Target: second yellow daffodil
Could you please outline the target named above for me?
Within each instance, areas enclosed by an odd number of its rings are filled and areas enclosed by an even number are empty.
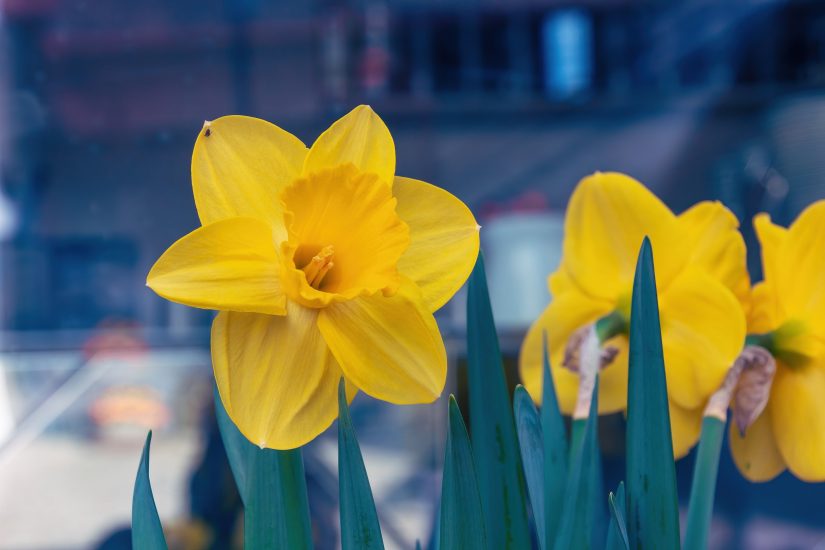
[[[247,438],[264,448],[287,449],[303,445],[327,428],[338,415],[337,392],[340,378],[346,378],[350,399],[358,389],[379,399],[399,404],[432,402],[445,386],[446,352],[433,315],[463,284],[475,264],[479,246],[477,222],[464,204],[448,192],[421,181],[395,176],[395,146],[387,127],[369,107],[360,106],[333,124],[309,149],[295,136],[261,119],[232,115],[206,123],[196,142],[192,160],[192,182],[197,211],[203,225],[173,244],[159,259],[148,275],[147,284],[164,298],[191,306],[219,310],[212,327],[212,360],[218,391],[228,414]]]
[[[599,329],[602,361],[599,390],[599,414],[626,410],[628,346],[627,332],[635,264],[643,238],[649,235],[653,247],[674,448],[676,457],[685,455],[698,439],[705,402],[721,383],[727,371],[743,347],[746,328],[742,302],[747,302],[749,283],[745,259],[746,251],[735,216],[718,202],[702,202],[677,216],[638,181],[619,173],[597,173],[582,180],[572,194],[566,214],[562,261],[557,271],[548,278],[553,301],[530,329],[521,349],[520,366],[521,380],[534,398],[541,396],[543,333],[548,337],[553,379],[562,413],[574,414],[579,387],[579,374],[570,369],[570,344],[582,330],[592,326]]]
[[[754,286],[748,323],[749,342],[768,352],[775,362],[775,370],[771,371],[770,392],[761,414],[742,432],[731,422],[729,440],[735,462],[745,477],[753,481],[767,481],[788,468],[796,477],[809,482],[825,481],[825,338],[825,201],[820,201],[808,207],[788,229],[774,224],[766,214],[757,215],[754,224],[761,247],[764,280]]]

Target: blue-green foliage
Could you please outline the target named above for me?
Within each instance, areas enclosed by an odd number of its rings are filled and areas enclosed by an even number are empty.
[[[545,534],[542,521],[545,516],[544,473],[544,450],[542,430],[540,418],[532,399],[523,386],[518,385],[514,394],[514,408],[517,430],[528,493],[537,530],[540,549],[546,549]]]
[[[606,550],[629,550],[629,545],[625,517],[626,501],[624,483],[620,482],[615,494],[611,492],[608,496],[611,518],[607,537]]]
[[[440,511],[440,525],[439,550],[483,550],[494,547],[488,545],[485,522],[472,448],[462,416],[454,397],[450,395],[448,415],[448,427],[445,454]]]
[[[132,506],[132,547],[136,550],[162,550],[167,548],[161,524],[153,495],[149,477],[149,457],[152,432],[150,431],[147,436],[143,450],[134,486]]]
[[[645,238],[638,259],[633,288],[630,325],[628,408],[627,413],[627,469],[626,473],[627,495],[627,525],[630,548],[674,550],[680,544],[677,494],[663,354],[652,250],[649,239]]]
[[[384,548],[379,522],[367,474],[348,408],[344,380],[342,379],[339,385],[338,457],[341,540],[343,550],[367,550]]]
[[[564,505],[554,546],[554,550],[575,550],[593,548],[596,529],[597,510],[594,495],[599,477],[597,471],[599,467],[598,434],[598,390],[599,384],[597,379],[592,395],[588,418],[584,422],[581,437],[574,441],[572,448],[573,452],[563,500]]]
[[[310,549],[313,545],[303,461],[300,449],[281,451],[259,448],[243,436],[226,413],[219,396],[215,390],[215,409],[219,427],[239,493],[244,504],[244,540],[246,550]]]
[[[568,458],[569,448],[565,426],[559,407],[550,368],[547,340],[547,335],[543,336],[543,377],[541,419],[542,423],[545,465],[544,463],[545,541],[549,550],[556,535],[564,506],[564,494],[568,470]]]
[[[499,550],[530,548],[530,541],[523,474],[511,404],[489,298],[482,254],[480,254],[469,280],[467,307],[467,329],[470,413],[473,452],[476,458],[479,484],[486,521],[488,539],[491,548]]]

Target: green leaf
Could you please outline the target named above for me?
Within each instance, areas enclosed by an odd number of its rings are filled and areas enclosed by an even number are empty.
[[[652,251],[649,239],[645,238],[641,247],[636,269],[631,303],[626,451],[627,515],[628,538],[631,548],[644,548],[648,550],[680,548],[678,502],[669,416],[668,401]]]
[[[149,476],[149,456],[152,433],[149,430],[143,449],[133,491],[132,510],[132,547],[136,550],[166,550],[167,546],[152,491]]]
[[[303,461],[300,449],[281,451],[259,448],[244,437],[229,417],[216,390],[215,395],[215,409],[221,435],[240,496],[244,504],[244,546],[246,550],[293,549],[311,549],[313,544]]]
[[[620,482],[615,495],[611,492],[608,497],[611,519],[607,537],[606,550],[629,550],[629,546],[625,516],[626,503],[624,483]]]
[[[384,548],[379,522],[367,474],[348,408],[344,381],[343,377],[339,384],[338,458],[339,478],[341,541],[343,550],[380,549]]]
[[[541,418],[542,423],[544,450],[544,469],[545,539],[548,549],[557,533],[564,505],[564,494],[568,470],[568,443],[565,425],[559,407],[550,368],[547,340],[545,333],[543,344],[543,378]]]
[[[709,530],[712,517],[719,461],[726,423],[715,417],[705,417],[703,420],[701,434],[695,464],[689,503],[684,546],[685,550],[700,550],[706,548]]]
[[[497,550],[529,548],[531,543],[527,517],[525,487],[511,404],[489,298],[482,256],[480,252],[468,284],[467,319],[469,397],[473,448],[477,461],[479,486],[483,504],[490,547]]]
[[[597,490],[599,460],[598,441],[598,393],[599,381],[597,377],[592,395],[588,418],[580,421],[584,427],[578,445],[574,439],[572,446],[574,454],[570,464],[570,469],[566,484],[561,518],[553,549],[558,550],[577,550],[585,548],[593,548],[593,538],[596,527],[597,510],[594,495]]]
[[[448,411],[448,430],[447,435],[441,497],[439,550],[484,550],[487,546],[486,530],[473,454],[466,428],[455,398],[451,394]]]
[[[519,384],[514,391],[514,407],[517,430],[526,482],[536,526],[540,549],[546,549],[544,522],[542,521],[545,517],[544,472],[544,445],[540,418],[532,399],[524,387]]]

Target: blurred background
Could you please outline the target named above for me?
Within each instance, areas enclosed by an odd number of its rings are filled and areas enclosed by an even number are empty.
[[[520,337],[549,300],[545,280],[559,258],[563,209],[576,181],[595,170],[623,170],[647,184],[677,212],[702,199],[721,199],[740,217],[748,244],[754,245],[750,217],[763,210],[785,224],[825,190],[825,3],[811,0],[350,0],[176,0],[0,0],[0,491],[0,549],[127,548],[131,492],[145,430],[153,428],[152,479],[161,515],[177,548],[230,548],[237,536],[239,506],[214,423],[208,338],[211,313],[167,303],[144,287],[147,269],[169,244],[198,225],[188,172],[192,146],[203,121],[236,112],[268,119],[310,143],[328,124],[358,103],[370,103],[387,123],[397,143],[398,173],[429,181],[452,191],[472,208],[480,222],[494,308],[512,381]],[[430,538],[438,499],[446,406],[388,407],[361,395],[352,405],[388,548],[409,548]],[[825,487],[800,483],[787,473],[767,484],[748,485],[723,451],[712,547],[767,549],[825,548]],[[318,548],[337,545],[336,434],[327,432],[304,452]],[[448,387],[466,407],[463,367],[464,306],[460,294],[438,316],[452,358]],[[607,487],[623,475],[621,416],[601,422]],[[681,496],[687,497],[693,455],[677,464]],[[759,279],[757,247],[749,263]]]

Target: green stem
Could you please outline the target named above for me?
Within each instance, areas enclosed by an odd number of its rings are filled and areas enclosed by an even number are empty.
[[[703,421],[698,450],[695,464],[689,503],[685,539],[683,550],[701,550],[707,547],[708,534],[712,516],[719,460],[726,422],[714,417],[705,417]]]
[[[614,311],[609,314],[602,317],[595,322],[595,329],[600,343],[604,343],[610,339],[621,334],[627,334],[629,327],[628,321],[625,316],[617,311]]]

